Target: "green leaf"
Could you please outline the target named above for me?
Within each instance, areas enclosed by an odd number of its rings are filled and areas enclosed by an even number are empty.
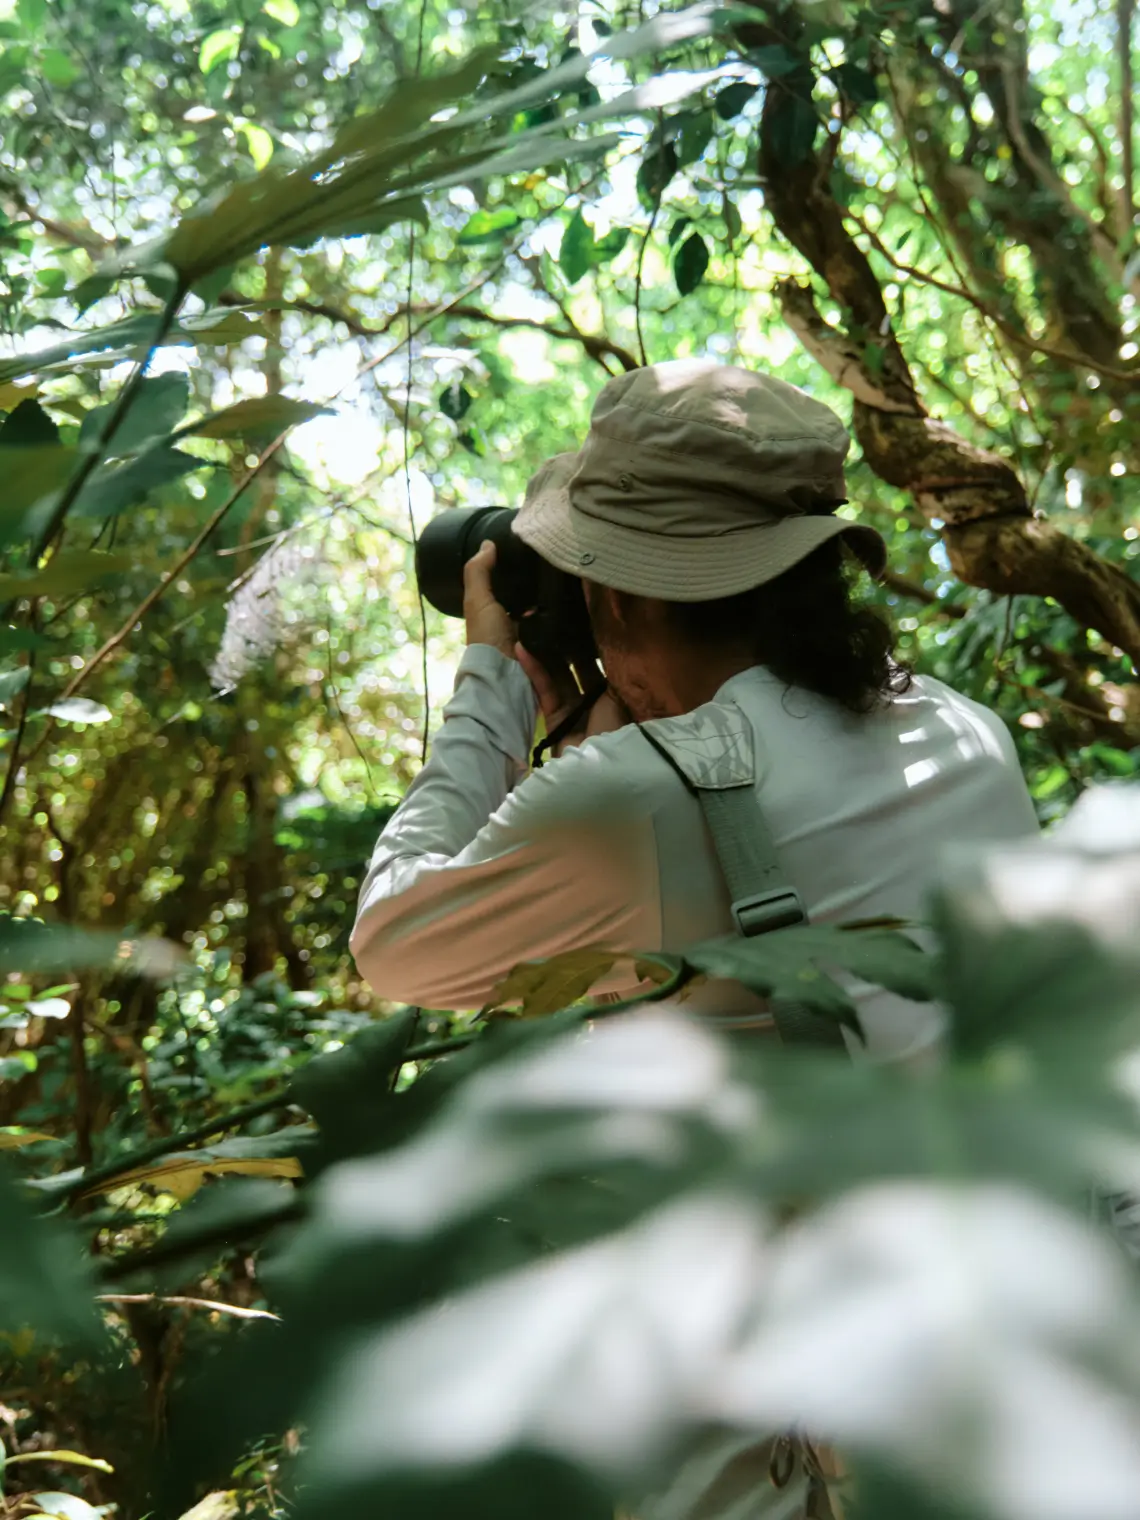
[[[208,74],[220,63],[229,61],[236,58],[240,44],[241,27],[236,25],[214,31],[204,39],[199,54],[199,66],[201,73]]]
[[[44,77],[50,85],[60,88],[65,88],[74,82],[80,72],[79,68],[69,56],[59,49],[53,48],[44,51],[40,58],[40,66]]]
[[[596,237],[590,255],[592,265],[597,266],[611,261],[621,253],[627,244],[629,236],[629,229],[622,227],[612,227],[610,231],[600,238]]]
[[[711,111],[684,112],[678,119],[679,125],[673,138],[679,168],[684,167],[700,158],[713,136],[715,128],[715,119]]]
[[[300,19],[300,10],[295,0],[266,0],[262,7],[263,12],[287,27],[296,26]]]
[[[677,151],[672,142],[665,142],[650,150],[643,159],[637,173],[637,189],[643,204],[650,208],[657,204],[676,173],[679,163]]]
[[[736,81],[726,86],[717,93],[713,103],[713,108],[716,114],[721,120],[730,121],[740,116],[748,103],[758,93],[758,87],[745,81]]]
[[[130,556],[89,550],[61,550],[56,552],[45,567],[29,574],[0,574],[0,598],[49,596],[55,597],[90,588],[109,575],[123,570],[134,562]]]
[[[38,1218],[5,1173],[0,1173],[0,1331],[11,1333],[25,1328],[73,1343],[95,1346],[103,1339],[79,1242],[60,1220]]]
[[[20,1149],[29,1145],[53,1140],[57,1138],[47,1133],[25,1129],[17,1126],[0,1126],[0,1150],[13,1149]]]
[[[0,52],[0,102],[13,89],[24,85],[27,74],[29,55],[29,48],[23,45],[4,47]]]
[[[253,122],[243,122],[238,129],[245,139],[248,150],[256,168],[260,171],[266,168],[273,156],[274,150],[274,140],[266,129]]]
[[[40,710],[39,714],[51,716],[60,721],[97,725],[110,721],[113,716],[112,711],[102,704],[86,698],[72,697],[55,702]]]
[[[568,283],[573,284],[583,277],[590,267],[589,252],[594,242],[592,230],[587,224],[579,207],[570,220],[564,232],[559,254],[559,266]]]
[[[106,349],[115,351],[107,358],[134,357],[137,350],[150,343],[156,332],[157,313],[151,311],[102,327],[69,334],[66,339],[45,349],[3,360],[0,364],[0,386],[21,377],[93,362],[85,357]],[[166,341],[171,344],[196,342],[192,327],[185,325],[168,334]]]
[[[162,444],[114,468],[98,470],[85,485],[71,510],[72,518],[103,520],[116,516],[129,507],[142,504],[151,493],[196,470],[209,467],[209,462]]]
[[[874,103],[879,97],[878,81],[874,73],[852,62],[845,62],[834,71],[833,78],[843,94],[856,105],[868,105]]]
[[[440,392],[439,402],[441,411],[451,420],[458,421],[467,413],[472,401],[471,394],[463,384],[456,378]]]
[[[517,212],[509,208],[501,208],[495,211],[481,210],[472,215],[457,236],[458,245],[465,246],[502,242],[508,233],[521,224],[522,218]]]
[[[4,491],[0,501],[0,528],[9,523],[19,523],[33,505],[61,488],[67,482],[80,457],[75,449],[56,446],[38,447],[6,449],[0,457],[0,466],[4,473]]]
[[[241,401],[195,424],[191,432],[198,436],[223,439],[236,438],[274,437],[289,428],[330,413],[330,408],[277,394]]]
[[[772,110],[766,113],[763,129],[765,141],[774,160],[781,167],[795,167],[809,157],[812,151],[819,125],[819,118],[809,95],[787,90],[780,94]]]
[[[414,1010],[404,1010],[363,1029],[343,1049],[316,1057],[294,1077],[290,1095],[314,1118],[321,1134],[317,1165],[372,1149],[391,1123],[381,1099],[389,1090],[414,1038],[418,1020]],[[423,1094],[416,1096],[417,1107]]]
[[[742,232],[742,220],[738,208],[727,192],[722,198],[722,214],[729,245],[733,244]]]
[[[121,935],[109,932],[81,930],[68,925],[48,924],[38,919],[13,917],[10,913],[0,912],[0,974],[19,972],[29,976],[62,972],[69,975],[78,970],[114,966],[118,970],[131,970],[139,974],[166,975],[178,964],[178,948],[160,939],[124,940]]]
[[[0,447],[58,445],[60,440],[58,429],[41,405],[33,397],[20,402],[0,424]],[[7,486],[7,473],[5,469],[5,482]]]
[[[703,279],[709,263],[709,253],[708,248],[700,234],[692,233],[679,248],[673,260],[673,269],[675,282],[680,295],[684,296],[689,294],[699,286]]]
[[[933,961],[910,939],[895,931],[847,929],[823,925],[805,925],[749,938],[732,937],[711,941],[686,952],[684,959],[697,970],[711,976],[738,980],[755,993],[790,1002],[799,1002],[857,1028],[854,1006],[846,992],[819,968],[820,962],[914,1000],[929,1000],[933,995]]]
[[[33,36],[39,36],[47,19],[48,7],[48,0],[17,0],[16,15],[23,29]]]
[[[110,1474],[114,1472],[113,1466],[104,1459],[91,1457],[68,1449],[51,1449],[9,1456],[8,1463],[9,1467],[17,1462],[40,1461],[58,1462],[64,1464],[81,1466],[101,1471]]]
[[[628,229],[614,227],[602,239],[597,237],[579,209],[570,220],[563,235],[559,256],[559,264],[568,283],[573,285],[590,269],[606,264],[620,253],[628,241]]]
[[[128,412],[116,431],[108,447],[107,457],[118,458],[133,453],[143,444],[173,431],[186,412],[189,401],[189,379],[184,373],[168,372],[142,381],[138,387]],[[112,404],[92,408],[83,419],[79,437],[79,449],[89,449],[95,446],[112,411]]]
[[[42,634],[30,629],[8,625],[0,624],[0,653],[10,653],[49,648],[53,641]]]
[[[804,58],[793,50],[781,44],[774,44],[752,50],[747,54],[748,60],[757,66],[768,79],[779,79],[803,67],[805,62]]]
[[[80,282],[71,292],[71,298],[76,307],[77,314],[81,316],[111,291],[117,282],[114,278],[92,275]]]
[[[28,684],[31,672],[29,666],[24,666],[15,670],[0,672],[0,707],[8,707],[14,699]]]
[[[692,224],[692,218],[684,215],[675,219],[670,229],[667,241],[669,247],[674,247],[684,233]]]

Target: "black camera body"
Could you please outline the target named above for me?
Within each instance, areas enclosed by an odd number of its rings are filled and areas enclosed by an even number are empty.
[[[517,510],[502,506],[448,510],[435,517],[420,534],[415,555],[415,571],[421,595],[438,611],[453,618],[463,616],[463,568],[487,539],[496,545],[496,558],[492,573],[493,595],[517,623],[520,643],[548,668],[570,663],[582,673],[596,667],[598,657],[580,579],[550,565],[511,530]]]

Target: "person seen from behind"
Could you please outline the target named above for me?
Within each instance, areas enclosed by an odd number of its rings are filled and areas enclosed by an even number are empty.
[[[626,953],[674,951],[736,931],[730,896],[701,807],[679,770],[707,786],[748,786],[810,922],[839,924],[883,916],[920,922],[942,846],[1028,836],[1038,828],[1011,739],[997,716],[933,678],[912,674],[896,661],[889,625],[853,593],[858,572],[883,573],[886,546],[872,527],[840,517],[849,434],[833,411],[776,377],[706,360],[676,360],[614,377],[600,392],[582,448],[549,461],[531,480],[514,531],[548,563],[581,579],[607,686],[582,725],[541,769],[528,769],[539,714],[549,734],[580,699],[569,668],[544,668],[518,643],[518,631],[490,589],[495,546],[486,544],[465,569],[466,650],[429,759],[382,833],[362,888],[351,946],[361,972],[381,997],[435,1009],[477,1009],[516,963],[594,947]],[[872,1058],[908,1059],[935,1045],[941,1027],[939,1010],[848,980]],[[721,1024],[765,1028],[765,1005],[732,982],[697,985],[684,1006]],[[629,960],[595,990],[627,996],[638,984]]]

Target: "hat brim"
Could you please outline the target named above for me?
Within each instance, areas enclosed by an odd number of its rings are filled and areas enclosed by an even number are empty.
[[[831,515],[784,517],[771,522],[750,524],[720,534],[683,536],[647,532],[600,521],[574,509],[567,488],[550,487],[526,502],[513,523],[515,533],[549,563],[566,572],[626,593],[679,602],[700,602],[734,595],[777,578],[824,542],[841,535],[874,578],[883,575],[887,562],[886,543],[875,529]]]

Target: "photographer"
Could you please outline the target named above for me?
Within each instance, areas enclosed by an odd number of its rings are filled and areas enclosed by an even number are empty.
[[[363,887],[351,946],[362,973],[383,997],[436,1008],[477,1008],[515,963],[588,947],[670,952],[734,930],[729,893],[708,826],[686,775],[711,788],[749,784],[786,874],[813,921],[839,923],[883,915],[920,919],[936,853],[943,843],[1016,837],[1037,828],[1009,735],[995,716],[931,678],[912,676],[893,660],[891,634],[877,614],[851,601],[846,550],[875,575],[885,568],[885,545],[874,529],[839,518],[849,437],[839,417],[792,386],[761,374],[697,359],[653,366],[614,378],[601,391],[582,450],[550,461],[531,482],[513,529],[546,563],[581,579],[607,688],[543,768],[526,773],[539,709],[549,735],[581,698],[567,665],[544,667],[518,643],[518,629],[492,592],[495,546],[487,543],[465,566],[467,646],[431,757],[382,834]],[[870,1050],[877,1057],[913,1055],[939,1033],[935,1011],[870,988],[855,988]],[[726,1022],[764,1023],[763,1004],[732,984],[705,984],[689,1004]],[[631,968],[600,990],[633,991]]]

